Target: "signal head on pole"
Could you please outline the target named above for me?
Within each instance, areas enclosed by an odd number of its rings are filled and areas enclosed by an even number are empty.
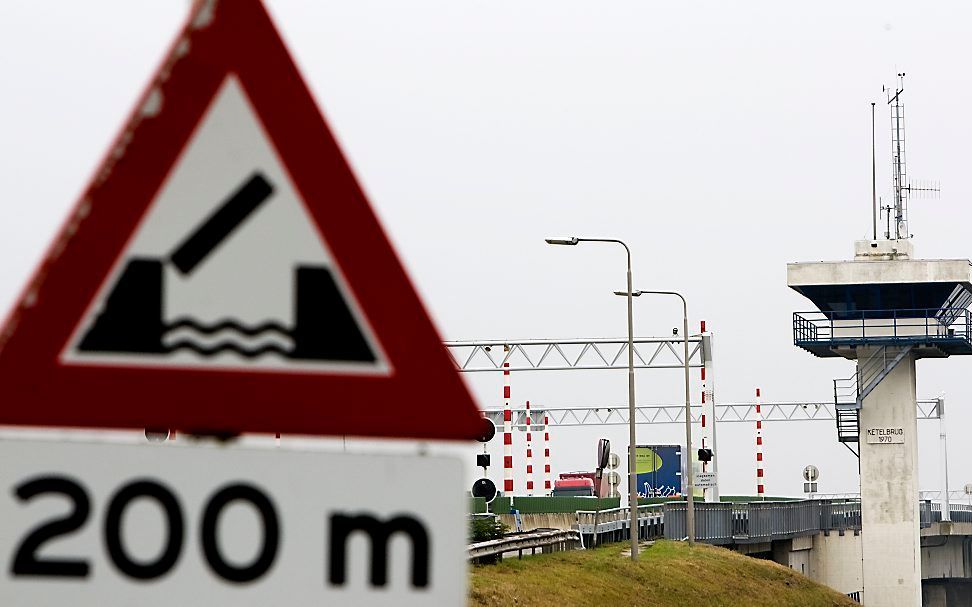
[[[472,495],[475,497],[479,497],[484,498],[487,504],[492,502],[495,499],[497,492],[495,485],[492,481],[486,478],[476,480],[472,488]]]
[[[480,433],[477,437],[477,441],[484,443],[488,442],[496,435],[496,428],[492,421],[486,418],[482,418],[482,426]]]

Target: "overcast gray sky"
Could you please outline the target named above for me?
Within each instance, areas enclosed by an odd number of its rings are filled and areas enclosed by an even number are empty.
[[[968,258],[972,251],[964,236],[972,216],[967,168],[972,129],[966,110],[972,87],[964,63],[972,53],[969,3],[857,2],[788,3],[391,0],[325,1],[267,0],[271,13],[446,339],[619,336],[625,333],[624,301],[610,292],[624,287],[623,252],[604,245],[557,249],[542,243],[546,234],[624,238],[633,248],[635,288],[681,290],[689,299],[692,331],[703,318],[715,333],[717,400],[744,401],[761,385],[765,400],[830,399],[832,379],[853,373],[850,361],[816,359],[792,346],[790,314],[811,306],[785,286],[786,262],[850,258],[853,242],[870,231],[870,101],[878,101],[878,193],[889,197],[889,118],[880,87],[906,70],[909,174],[943,182],[940,199],[913,201],[910,218],[918,258]],[[0,307],[9,308],[178,30],[189,4],[184,0],[4,1],[0,6],[0,165],[6,203],[0,205]],[[768,492],[798,495],[804,464],[821,467],[821,491],[856,491],[857,462],[836,440],[834,426],[826,421],[765,425]],[[972,421],[969,361],[957,358],[919,362],[918,397],[948,393],[952,488],[972,481],[963,450]],[[513,398],[551,406],[625,403],[627,385],[623,371],[515,374]],[[753,428],[750,423],[720,426],[720,466],[723,493],[754,493]],[[592,467],[594,439],[605,435],[623,449],[627,430],[565,429],[553,433],[554,472]],[[678,300],[636,301],[636,334],[665,336],[681,320]],[[641,371],[638,376],[639,403],[679,402],[680,372]],[[920,486],[939,487],[937,423],[920,421]],[[500,406],[500,374],[469,378],[482,406]],[[681,442],[682,427],[640,426],[639,442]],[[473,447],[460,449],[474,476]],[[500,439],[490,449],[500,464]],[[694,372],[693,399],[700,389]]]

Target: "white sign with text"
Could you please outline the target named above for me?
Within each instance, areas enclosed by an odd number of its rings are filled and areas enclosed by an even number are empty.
[[[380,456],[211,445],[137,445],[2,439],[0,443],[0,603],[5,607],[52,605],[231,605],[235,607],[276,605],[464,605],[466,596],[465,515],[461,463],[449,457]]]

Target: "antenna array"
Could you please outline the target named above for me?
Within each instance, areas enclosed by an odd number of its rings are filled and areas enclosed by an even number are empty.
[[[908,223],[908,202],[911,196],[934,195],[941,191],[938,182],[919,182],[913,186],[908,180],[906,164],[906,144],[904,106],[902,100],[904,72],[897,74],[898,83],[894,90],[884,87],[888,97],[887,103],[891,106],[891,127],[892,171],[894,195],[894,227],[896,240],[911,238]],[[889,214],[888,219],[890,223],[892,207],[884,207]],[[891,238],[890,224],[884,236]]]

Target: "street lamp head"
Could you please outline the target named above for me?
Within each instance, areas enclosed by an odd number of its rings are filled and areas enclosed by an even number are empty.
[[[620,296],[626,296],[629,294],[625,291],[614,291],[614,294]],[[639,290],[638,291],[634,291],[631,293],[632,297],[637,297],[641,296],[643,292]]]
[[[549,238],[545,239],[545,243],[553,245],[568,245],[572,246],[578,244],[579,240],[577,237],[572,237],[568,238]]]

